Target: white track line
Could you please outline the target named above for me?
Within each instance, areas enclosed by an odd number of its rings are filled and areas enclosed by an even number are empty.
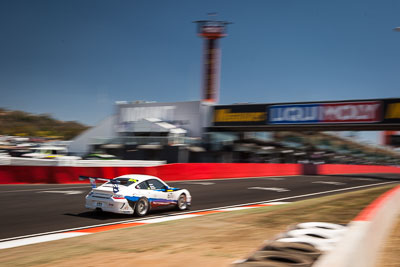
[[[40,243],[45,242],[58,240],[73,237],[85,235],[87,235],[87,233],[55,233],[57,234],[52,234],[48,235],[33,237],[22,239],[4,242],[0,242],[0,249],[3,249],[17,247],[27,245]]]
[[[168,183],[192,182],[203,181],[201,182],[212,181],[230,180],[234,180],[253,179],[259,179],[278,178],[285,178],[302,177],[305,175],[285,175],[281,176],[265,176],[251,177],[247,177],[229,178],[225,178],[207,179],[190,180],[186,180],[164,181]]]
[[[200,216],[199,215],[193,214],[184,214],[182,215],[178,215],[174,216],[166,217],[151,219],[146,219],[137,221],[135,222],[149,224],[153,223],[157,223],[170,221],[189,218],[196,217]]]

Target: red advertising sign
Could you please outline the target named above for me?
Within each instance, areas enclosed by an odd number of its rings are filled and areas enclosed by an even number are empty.
[[[368,102],[358,102],[336,103],[326,103],[322,104],[321,114],[322,122],[329,123],[339,123],[362,122],[376,122],[381,121],[382,102],[377,101],[372,101]]]

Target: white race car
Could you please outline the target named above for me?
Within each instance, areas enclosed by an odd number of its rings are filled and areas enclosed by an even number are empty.
[[[191,204],[191,196],[188,190],[170,187],[160,179],[154,176],[134,174],[129,174],[110,179],[80,176],[80,180],[89,179],[93,188],[86,197],[86,202],[85,207],[96,211],[103,211],[124,214],[135,214],[139,216],[144,216],[151,210],[159,208],[175,208],[179,210],[186,210]],[[108,181],[102,185],[96,188],[96,180]]]

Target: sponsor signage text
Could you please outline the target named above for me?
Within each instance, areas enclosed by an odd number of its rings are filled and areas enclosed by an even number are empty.
[[[319,122],[319,105],[313,104],[308,105],[304,104],[305,105],[283,105],[271,106],[269,109],[269,123],[273,124],[300,123],[315,123]]]
[[[400,123],[400,99],[391,99],[389,100],[385,100],[385,101],[384,122],[391,123]]]
[[[217,126],[234,125],[265,125],[267,118],[267,105],[232,105],[230,106],[224,106],[216,107],[214,111],[213,123]]]
[[[318,126],[318,129],[328,128],[333,130],[336,125],[341,125],[339,129],[350,129],[353,127],[360,129],[373,130],[400,129],[400,98],[388,98],[386,99],[363,100],[343,101],[311,102],[288,103],[276,104],[246,104],[222,105],[214,107],[213,122],[213,126],[265,126],[265,130],[279,128],[284,128],[288,125],[299,125],[298,128]],[[255,127],[256,132],[262,130],[260,127]]]
[[[379,101],[369,101],[367,102],[353,102],[331,103],[302,104],[284,105],[273,105],[269,107],[269,124],[283,124],[306,123],[312,124],[317,123],[372,123],[381,121],[381,117],[382,103]]]

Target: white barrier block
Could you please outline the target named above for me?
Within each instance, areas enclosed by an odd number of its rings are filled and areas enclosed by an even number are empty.
[[[325,254],[320,257],[313,267],[374,267],[377,260],[379,253],[383,248],[383,242],[393,227],[397,217],[400,213],[400,186],[386,193],[369,205],[356,219],[349,224],[348,229],[343,238],[330,253]]]

